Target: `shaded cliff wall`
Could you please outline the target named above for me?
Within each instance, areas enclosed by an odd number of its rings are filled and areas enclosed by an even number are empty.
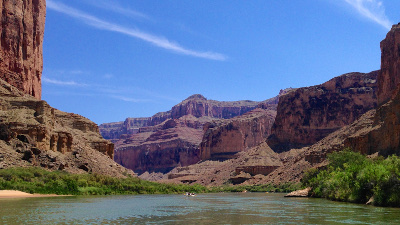
[[[37,99],[41,99],[41,79],[43,64],[43,59],[42,52],[46,12],[46,0],[24,0],[10,1],[4,0],[0,2],[0,9],[2,10],[0,31],[1,35],[0,64],[0,78],[22,91],[33,96]]]
[[[386,156],[392,154],[400,154],[400,24],[392,26],[386,37],[381,43],[381,71],[378,77],[378,96],[379,104],[383,104],[377,109],[375,114],[371,120],[373,121],[370,125],[364,128],[365,132],[358,135],[353,135],[347,138],[345,142],[346,146],[363,153],[370,154],[377,152],[382,155]]]
[[[396,25],[393,25],[391,30],[387,34],[385,39],[380,43],[381,51],[381,69],[378,76],[378,104],[381,105],[388,101],[393,95],[397,87],[400,82],[400,23]]]
[[[225,121],[225,120],[207,123],[204,128],[205,133],[200,147],[201,160],[212,159],[223,159],[232,158],[234,154],[243,151],[248,148],[253,147],[264,141],[268,137],[276,115],[276,111],[272,110],[255,109],[241,116],[230,119]]]
[[[275,122],[272,128],[271,135],[268,139],[268,143],[274,151],[280,152],[288,150],[292,148],[299,148],[313,144],[335,131],[346,125],[350,124],[357,119],[363,114],[377,105],[376,92],[377,85],[376,80],[378,72],[374,71],[366,74],[362,73],[348,73],[332,79],[324,84],[310,87],[296,89],[281,97],[280,96]]]

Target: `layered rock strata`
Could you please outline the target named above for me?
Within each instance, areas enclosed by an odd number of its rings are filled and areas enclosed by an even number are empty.
[[[199,148],[198,147],[201,141],[203,135],[202,126],[205,122],[213,120],[209,117],[197,118],[191,115],[187,115],[177,119],[170,119],[156,126],[140,128],[141,132],[116,141],[115,161],[122,165],[139,173],[147,171],[166,172],[177,166],[184,166],[194,164],[200,160]]]
[[[105,123],[100,125],[100,131],[103,137],[107,139],[116,141],[118,139],[123,135],[127,135],[134,134],[139,132],[139,128],[144,127],[156,126],[156,125],[160,124],[169,119],[178,119],[186,115],[191,115],[197,118],[204,117],[209,117],[223,119],[228,119],[245,113],[257,107],[260,102],[250,101],[243,101],[223,102],[207,99],[203,96],[199,94],[196,94],[189,97],[180,103],[172,107],[172,109],[166,112],[161,112],[156,114],[151,117],[139,118],[128,118],[123,122]]]
[[[374,71],[366,74],[362,73],[349,73],[332,79],[324,84],[310,87],[296,89],[281,97],[278,106],[276,119],[271,131],[271,135],[268,139],[268,143],[275,151],[279,152],[286,151],[292,148],[299,148],[313,144],[342,127],[352,123],[364,113],[377,106],[376,93],[377,84],[376,80],[378,72]]]
[[[1,79],[0,81],[0,168],[5,168],[17,166],[38,166],[54,170],[63,170],[75,173],[91,172],[121,177],[127,174],[135,175],[132,172],[124,168],[113,161],[114,145],[110,142],[102,138],[97,125],[91,121],[83,117],[76,114],[63,112],[53,108],[44,101],[38,100],[28,95],[23,93]]]
[[[264,140],[267,136],[275,116],[277,97],[261,102],[246,101],[226,102],[221,102],[207,99],[200,95],[192,95],[165,113],[160,113],[150,118],[146,121],[147,126],[139,127],[136,134],[121,134],[119,140],[115,141],[116,147],[116,154],[115,161],[128,168],[140,173],[147,171],[152,172],[167,172],[177,166],[185,166],[193,164],[211,155],[210,149],[226,149],[229,144],[233,147],[228,151],[220,152],[220,155],[234,154],[245,149],[256,145]],[[212,137],[219,134],[220,138],[229,136],[232,138],[223,138],[222,142],[218,141],[218,146],[213,146],[218,137]],[[206,150],[201,153],[200,148],[200,143],[206,139],[204,146],[208,146]],[[224,133],[226,129],[222,127],[232,127],[229,131],[228,135]],[[161,123],[157,123],[167,116],[171,117]],[[101,129],[113,124],[103,124]],[[239,141],[233,144],[232,140]],[[206,132],[208,137],[203,137]],[[217,152],[212,150],[213,154]],[[244,114],[243,116],[236,116]],[[231,137],[233,135],[237,138]]]
[[[43,63],[42,51],[46,12],[46,0],[19,0],[17,1],[0,1],[0,9],[2,9],[0,31],[1,35],[0,62],[0,78],[22,91],[33,96],[37,99],[41,99],[41,79]]]
[[[235,154],[244,150],[255,146],[262,142],[268,137],[276,115],[276,111],[272,110],[259,109],[255,109],[245,114],[228,120],[221,120],[206,124],[204,127],[205,132],[200,147],[200,154],[202,160],[212,159],[217,160],[222,160],[232,158]]]
[[[397,88],[397,86],[400,82],[400,22],[399,24],[393,25],[391,30],[387,34],[385,39],[380,43],[381,53],[381,69],[378,76],[378,104],[381,105],[390,100],[394,93]]]

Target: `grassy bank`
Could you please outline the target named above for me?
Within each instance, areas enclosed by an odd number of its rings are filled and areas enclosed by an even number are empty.
[[[363,155],[349,150],[339,152],[328,155],[329,164],[325,169],[319,170],[314,169],[307,172],[302,181],[303,186],[307,186],[312,187],[312,195],[316,197],[322,197],[334,200],[361,203],[365,203],[373,197],[374,201],[374,205],[385,206],[400,206],[400,158],[394,155],[387,158],[379,157],[374,159],[370,159]]]
[[[124,178],[118,178],[95,174],[71,174],[60,171],[54,171],[50,172],[40,168],[12,168],[0,170],[0,190],[17,190],[30,193],[49,194],[76,195],[104,195],[127,194],[167,194],[189,192],[194,192],[198,193],[207,192],[207,188],[200,185],[190,185],[168,184],[164,184],[146,181],[134,177]]]
[[[17,190],[30,193],[47,194],[74,195],[105,195],[128,194],[169,194],[189,192],[201,193],[210,192],[241,192],[245,190],[251,192],[288,192],[299,188],[299,185],[289,183],[278,185],[267,184],[263,185],[245,186],[229,186],[213,187],[209,188],[199,185],[167,184],[145,181],[135,177],[121,178],[117,178],[95,174],[71,174],[61,171],[54,171],[50,172],[40,168],[30,167],[32,168],[12,168],[0,170],[0,190]]]

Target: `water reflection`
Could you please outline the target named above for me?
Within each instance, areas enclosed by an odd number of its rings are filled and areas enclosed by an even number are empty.
[[[200,194],[195,197],[188,197],[181,195],[148,195],[126,196],[80,197],[35,198],[19,199],[0,199],[0,224],[6,224],[339,224],[400,224],[400,209],[394,208],[384,208],[328,201],[323,199],[293,198],[283,198],[283,194],[249,193],[222,193],[218,194]]]

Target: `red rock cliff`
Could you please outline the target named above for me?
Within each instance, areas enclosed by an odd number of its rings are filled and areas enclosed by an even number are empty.
[[[290,92],[279,99],[277,114],[268,142],[272,149],[278,152],[285,151],[294,148],[304,147],[313,144],[342,127],[351,123],[360,117],[364,113],[376,106],[376,95],[375,91],[377,84],[376,85],[377,70],[368,74],[358,73],[349,73],[332,79],[324,84],[305,88],[300,88]]]
[[[381,69],[378,76],[378,104],[381,105],[388,101],[392,96],[397,88],[397,86],[400,82],[400,23],[396,25],[393,25],[391,30],[388,33],[385,39],[380,43],[381,51]]]
[[[350,147],[354,150],[367,154],[371,154],[377,152],[382,155],[386,156],[392,154],[400,154],[400,24],[398,24],[393,26],[385,38],[381,43],[381,71],[378,77],[378,100],[381,105],[372,116],[368,118],[371,122],[367,123],[359,134],[348,137],[345,141],[345,146]]]
[[[41,79],[43,63],[42,56],[42,47],[45,23],[46,11],[46,0],[22,0],[6,1],[4,0],[0,2],[0,9],[2,10],[0,31],[1,35],[0,64],[0,78],[28,94],[32,95],[37,99],[41,100]]]
[[[232,158],[234,154],[245,150],[248,148],[253,147],[264,141],[269,136],[272,125],[276,116],[276,111],[272,110],[267,110],[258,108],[260,109],[255,109],[243,115],[228,120],[224,120],[213,122],[206,124],[204,128],[205,132],[200,149],[201,160],[206,160],[211,158],[216,159],[223,159]]]
[[[200,144],[204,135],[203,125],[212,121],[231,118],[245,113],[258,107],[268,109],[274,104],[267,102],[262,102],[246,101],[222,102],[213,100],[209,100],[199,94],[191,96],[175,106],[170,111],[157,114],[149,118],[143,118],[144,123],[135,123],[138,128],[138,132],[127,132],[127,120],[123,123],[101,124],[100,129],[104,137],[109,133],[115,132],[119,134],[119,139],[114,141],[116,149],[115,154],[115,161],[126,167],[134,170],[138,172],[151,171],[158,171],[165,172],[176,166],[181,166],[193,164],[200,160]],[[247,137],[245,147],[255,141],[257,142],[264,137],[265,126],[257,124],[257,119],[254,119],[252,125],[248,127],[249,130],[256,129],[260,134],[257,138]],[[130,119],[137,122],[138,119]],[[259,109],[263,112],[267,110]],[[264,118],[260,119],[260,121],[264,121]]]

